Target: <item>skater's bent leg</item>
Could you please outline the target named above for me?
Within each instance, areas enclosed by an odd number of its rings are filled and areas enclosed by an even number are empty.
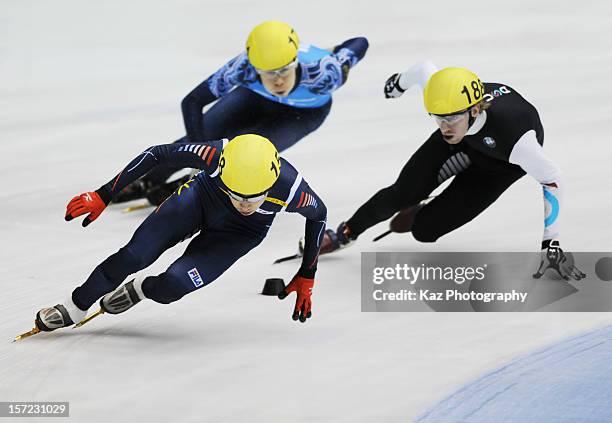
[[[202,214],[197,184],[190,184],[190,188],[182,190],[180,195],[174,194],[155,211],[141,224],[127,244],[96,267],[84,284],[74,290],[72,297],[73,301],[80,309],[87,310],[99,298],[105,294],[114,290],[124,281],[126,277],[147,267],[155,261],[163,252],[192,235],[201,228],[202,220]]]
[[[360,207],[351,218],[347,220],[346,224],[351,229],[351,234],[357,237],[370,227],[391,217],[402,208],[404,194],[394,184],[379,191]]]
[[[191,241],[183,256],[178,259],[163,273],[157,276],[146,278],[142,285],[142,291],[146,297],[160,303],[167,304],[178,300],[187,294],[205,286],[214,281],[241,257],[260,243],[263,239],[264,235],[260,237],[230,232],[215,232],[209,233],[203,232]]]
[[[261,96],[244,87],[239,87],[221,98],[208,109],[203,116],[204,136],[204,140],[191,140],[186,136],[174,142],[184,143],[215,140],[225,138],[231,139],[236,135],[246,133],[243,129],[255,124],[259,118],[257,105],[260,100]],[[147,174],[142,180],[153,186],[157,186],[167,181],[170,176],[181,169],[180,167],[164,165],[166,166],[159,166]]]
[[[346,223],[354,236],[358,236],[364,231],[378,223],[388,219],[402,209],[416,204],[428,197],[431,192],[439,185],[438,174],[440,168],[452,152],[447,144],[441,138],[430,138],[416,151],[403,168],[394,184],[379,191],[358,209],[355,213]]]
[[[203,116],[204,136],[206,140],[212,140],[226,138],[230,139],[238,135],[246,133],[244,130],[262,119],[261,109],[260,104],[265,101],[261,96],[250,90],[244,87],[238,87],[221,98],[206,111]]]
[[[505,172],[491,173],[474,168],[470,168],[457,176],[445,190],[422,208],[416,215],[411,231],[416,240],[422,242],[434,242],[442,236],[462,226],[475,218],[494,202],[508,187],[525,174],[522,170],[513,170]]]
[[[301,109],[277,104],[271,105],[270,109],[277,108],[278,111],[269,110],[265,120],[248,129],[246,133],[253,133],[258,134],[267,138],[273,143],[280,153],[292,146],[305,137],[320,127],[327,117],[331,108],[332,103],[330,100],[326,105],[316,108],[305,108]]]

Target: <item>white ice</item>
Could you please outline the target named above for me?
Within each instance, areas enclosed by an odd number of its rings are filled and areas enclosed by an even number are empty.
[[[374,245],[369,240],[387,227],[383,223],[365,233],[354,247],[320,260],[313,298],[315,315],[306,325],[291,321],[292,297],[284,301],[258,295],[266,277],[292,278],[298,263],[271,266],[274,258],[293,252],[304,225],[299,215],[279,215],[267,240],[213,284],[167,307],[147,301],[122,316],[102,316],[78,330],[67,329],[10,344],[11,337],[30,328],[37,309],[62,301],[100,261],[123,245],[147,213],[122,214],[118,206],[111,207],[87,229],[63,221],[64,207],[73,195],[99,187],[145,147],[175,140],[184,134],[179,103],[188,91],[242,49],[248,30],[262,19],[291,21],[303,40],[327,48],[357,34],[368,37],[371,50],[334,97],[334,107],[323,127],[284,154],[301,171],[327,203],[331,227],[346,218],[378,189],[392,182],[409,156],[435,128],[415,90],[396,100],[385,100],[381,92],[387,76],[427,57],[440,66],[456,65],[472,68],[483,80],[508,83],[538,107],[545,127],[545,148],[563,170],[567,184],[561,241],[566,250],[609,252],[612,180],[610,126],[612,111],[610,28],[612,5],[606,1],[578,2],[540,1],[488,2],[248,1],[18,1],[0,1],[0,248],[2,260],[0,271],[0,401],[70,401],[72,421],[223,422],[385,422],[410,421],[463,384],[529,351],[611,323],[612,315],[604,313],[518,313],[512,314],[360,313],[360,251],[532,251],[538,248],[542,231],[541,187],[525,176],[475,221],[430,245],[416,243],[410,236],[391,236]],[[183,251],[185,243],[167,252],[146,274],[158,274]]]

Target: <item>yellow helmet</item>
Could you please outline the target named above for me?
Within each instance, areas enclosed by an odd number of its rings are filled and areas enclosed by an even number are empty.
[[[484,86],[476,74],[466,69],[462,68],[449,67],[440,70],[432,75],[424,88],[423,95],[425,107],[428,113],[438,115],[446,115],[456,113],[465,110],[481,101],[484,95]]]
[[[291,26],[285,23],[277,21],[266,21],[256,26],[249,35],[246,44],[246,48],[249,61],[255,68],[267,71],[279,69],[291,63],[296,59],[299,45],[299,40],[298,36]]]
[[[280,175],[280,162],[277,149],[267,138],[253,134],[246,134],[232,138],[222,151],[219,162],[219,175],[222,183],[230,192],[242,198],[248,198],[262,195],[272,187]]]

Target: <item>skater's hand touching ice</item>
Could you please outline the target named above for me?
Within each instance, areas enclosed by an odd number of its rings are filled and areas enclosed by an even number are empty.
[[[309,279],[296,275],[287,286],[277,297],[281,300],[285,298],[291,293],[295,291],[297,295],[296,301],[292,317],[294,321],[300,319],[300,322],[304,322],[312,316],[312,303],[311,299],[312,289],[314,285],[314,279]]]
[[[537,271],[532,277],[538,279],[549,269],[554,273],[556,272],[559,276],[565,280],[573,279],[577,281],[583,279],[587,276],[574,265],[573,257],[562,250],[558,240],[552,240],[547,243],[542,250],[540,263]]]

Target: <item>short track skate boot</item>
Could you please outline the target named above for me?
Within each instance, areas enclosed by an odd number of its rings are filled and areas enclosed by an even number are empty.
[[[335,231],[331,229],[327,229],[324,234],[321,243],[321,247],[319,253],[320,255],[327,254],[336,250],[340,248],[340,245],[338,241],[338,238]],[[303,250],[303,245],[299,245],[302,247]]]
[[[105,295],[100,301],[100,307],[105,313],[114,314],[118,314],[126,311],[131,308],[145,298],[142,289],[143,278],[137,278],[126,283],[118,288],[114,291]]]
[[[41,309],[36,316],[35,323],[36,327],[42,331],[52,331],[61,328],[71,326],[85,317],[86,311],[81,310],[73,303],[72,299],[68,299],[64,304],[58,304],[55,306]]]
[[[113,199],[113,203],[121,203],[130,201],[138,199],[142,199],[146,197],[147,192],[153,185],[149,183],[140,179],[131,183],[121,190]]]
[[[351,234],[351,230],[346,224],[346,222],[342,222],[338,227],[337,231],[333,231],[332,229],[327,229],[324,234],[323,239],[321,243],[320,253],[321,255],[330,253],[339,249],[349,247],[356,238]]]
[[[146,198],[151,205],[158,206],[162,203],[180,187],[189,181],[192,176],[188,175],[175,180],[164,183],[160,185],[151,187],[147,189],[146,194]]]

